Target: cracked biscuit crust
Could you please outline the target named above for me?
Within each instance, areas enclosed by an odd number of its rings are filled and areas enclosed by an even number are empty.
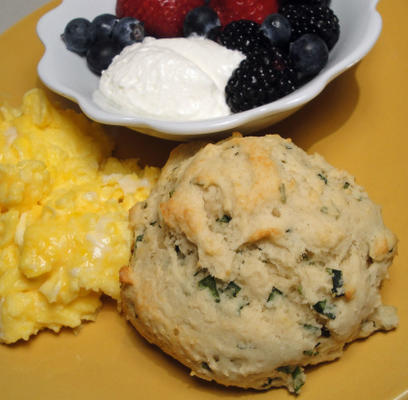
[[[190,368],[194,375],[223,384],[263,390],[275,386],[286,386],[291,392],[298,392],[305,381],[304,366],[334,359],[341,355],[345,344],[380,329],[392,329],[399,323],[394,308],[382,305],[379,288],[396,253],[396,238],[383,224],[380,210],[348,173],[333,168],[320,155],[308,155],[292,143],[276,135],[261,137],[233,137],[215,144],[194,143],[180,146],[172,153],[148,202],[138,204],[131,210],[131,224],[135,234],[134,251],[130,266],[121,270],[122,304],[125,315],[144,337]]]

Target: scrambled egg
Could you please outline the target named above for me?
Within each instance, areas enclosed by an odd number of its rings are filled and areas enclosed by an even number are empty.
[[[118,270],[129,262],[132,234],[128,226],[128,210],[135,202],[145,200],[158,177],[159,169],[151,167],[141,169],[135,159],[121,160],[110,157],[114,144],[100,126],[90,122],[83,116],[69,110],[62,111],[53,107],[40,90],[35,89],[25,94],[21,110],[4,106],[0,108],[0,342],[12,343],[20,339],[25,340],[45,327],[58,332],[62,326],[77,327],[85,320],[94,320],[101,304],[100,297],[105,294],[115,299],[119,298]]]

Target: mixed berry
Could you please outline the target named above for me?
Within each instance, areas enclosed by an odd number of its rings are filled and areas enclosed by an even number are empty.
[[[338,18],[330,7],[330,0],[279,0],[249,0],[245,2],[229,0],[116,0],[116,15],[108,14],[99,15],[92,22],[80,17],[68,22],[62,37],[68,49],[86,57],[89,68],[98,75],[109,66],[112,60],[124,47],[143,40],[146,35],[159,38],[198,35],[212,40],[230,49],[242,51],[246,56],[233,73],[225,88],[226,102],[233,113],[244,111],[272,102],[292,92],[318,74],[325,66],[328,60],[330,51],[339,39],[340,27]]]
[[[127,17],[119,18],[112,14],[101,14],[93,19],[92,22],[84,18],[76,18],[70,21],[66,26],[64,32],[61,36],[68,50],[75,52],[82,56],[86,57],[88,67],[93,72],[99,76],[103,70],[108,68],[114,57],[120,53],[124,47],[143,40],[145,35],[143,23],[137,19],[132,17]]]

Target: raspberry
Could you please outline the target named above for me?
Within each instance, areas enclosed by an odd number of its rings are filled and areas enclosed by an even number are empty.
[[[339,19],[329,7],[322,5],[305,4],[294,1],[288,1],[280,8],[279,12],[287,18],[291,25],[292,32],[291,41],[295,40],[304,34],[309,33],[314,33],[321,37],[326,43],[329,49],[333,48],[339,37],[340,32]]]
[[[237,50],[247,54],[256,48],[263,47],[269,47],[270,45],[269,41],[265,35],[260,31],[260,24],[249,20],[238,20],[226,25],[219,37],[221,44],[230,49]]]
[[[254,108],[274,101],[290,93],[296,89],[296,81],[295,74],[288,60],[276,47],[264,48],[258,47],[247,56],[240,64],[238,68],[234,71],[225,88],[226,97],[226,101],[232,112],[236,113]]]

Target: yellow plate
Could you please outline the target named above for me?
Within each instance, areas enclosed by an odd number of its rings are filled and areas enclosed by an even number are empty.
[[[408,399],[408,245],[408,155],[407,121],[408,109],[405,103],[408,87],[408,25],[406,19],[408,12],[408,0],[387,0],[380,3],[378,8],[383,17],[384,25],[382,35],[373,50],[362,62],[332,82],[320,96],[291,117],[269,130],[293,138],[296,143],[308,151],[321,153],[331,163],[354,174],[375,201],[383,206],[384,222],[400,237],[399,254],[390,270],[390,279],[382,288],[384,302],[399,307],[400,328],[390,333],[377,333],[369,338],[350,345],[340,360],[310,369],[300,398],[304,400],[329,399],[366,399],[375,400]],[[57,335],[44,331],[28,342],[10,346],[0,345],[0,396],[1,400],[36,399],[101,399],[131,398],[140,399],[253,399],[294,399],[284,389],[278,389],[261,393],[221,387],[215,384],[209,384],[190,377],[186,369],[140,338],[136,333],[117,313],[113,302],[107,301],[96,322],[86,324],[77,336],[68,329]],[[44,50],[35,33],[35,27],[39,17],[59,3],[55,1],[31,15],[0,36],[0,97],[18,106],[24,92],[35,86],[44,87],[37,78],[36,66]],[[161,165],[175,144],[120,129],[110,128],[118,133],[118,153],[126,156],[133,155],[155,165]],[[56,95],[47,92],[52,100],[72,105]]]

